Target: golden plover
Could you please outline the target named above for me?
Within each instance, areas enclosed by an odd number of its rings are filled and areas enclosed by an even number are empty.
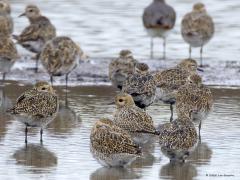
[[[166,56],[166,38],[170,30],[172,30],[175,24],[176,18],[176,13],[174,9],[165,2],[165,0],[153,0],[153,2],[146,8],[145,9],[143,15],[143,22],[144,26],[146,29],[148,34],[151,38],[151,58],[153,58],[153,38],[158,37],[163,38],[163,57],[165,60]]]
[[[150,140],[153,135],[158,135],[159,133],[154,126],[153,121],[150,115],[149,115],[143,110],[136,106],[131,95],[125,93],[121,93],[116,96],[115,101],[117,108],[114,114],[114,123],[121,128],[129,132],[133,139],[137,144],[144,144]]]
[[[13,37],[17,40],[18,43],[28,50],[32,52],[37,54],[36,57],[36,73],[38,69],[38,61],[40,53],[42,49],[46,42],[56,37],[56,30],[54,26],[47,17],[41,15],[40,10],[36,5],[28,5],[26,8],[24,13],[19,16],[25,16],[29,19],[30,25],[25,28],[22,33],[18,36],[14,35]]]
[[[140,147],[133,142],[129,134],[120,128],[115,125],[114,124],[111,120],[107,119],[99,119],[95,124],[91,131],[90,140],[90,150],[93,155],[93,156],[100,164],[104,166],[111,167],[117,166],[124,167],[130,164],[138,157],[141,156],[141,151]]]
[[[165,124],[159,126],[160,135],[159,136],[159,141],[163,154],[167,156],[170,160],[171,161],[182,161],[184,162],[185,160],[195,148],[197,144],[198,140],[197,133],[193,123],[189,115],[183,115],[184,113],[175,120],[169,123],[165,123]],[[184,112],[187,113],[189,112]]]
[[[212,18],[208,15],[204,4],[200,3],[196,3],[193,7],[193,11],[189,13],[184,16],[182,22],[181,27],[181,31],[183,39],[190,45],[189,48],[189,56],[191,59],[191,48],[194,47],[200,47],[200,66],[202,66],[203,65],[202,60],[203,46],[213,37],[214,33],[214,24]]]
[[[149,72],[149,68],[147,64],[143,63],[137,63],[135,69],[135,73],[131,75],[129,75],[123,85],[122,92],[130,94],[133,98],[136,105],[139,107],[144,109],[149,106],[154,102],[156,93],[156,84],[154,78]]]
[[[187,82],[187,80],[188,76],[194,73],[196,73],[197,70],[202,71],[198,66],[196,61],[192,59],[185,59],[180,62],[176,67],[164,70],[156,73],[154,77],[155,77],[156,85],[157,86],[156,97],[157,99],[162,101],[167,104],[170,104],[171,115],[170,120],[171,122],[173,119],[173,106],[175,103],[175,97],[177,90]]]
[[[33,127],[39,127],[41,128],[40,133],[40,140],[42,143],[42,139],[43,129],[55,118],[58,111],[59,104],[58,97],[55,93],[55,92],[51,85],[50,85],[46,82],[37,82],[33,88],[25,92],[17,99],[16,103],[17,104],[7,111],[16,116],[20,119],[18,120],[20,121],[26,125],[25,132],[25,143],[27,143],[27,138],[28,126]]]
[[[19,57],[18,54],[17,49],[14,43],[10,38],[11,37],[5,36],[0,34],[0,68],[0,73],[4,74],[3,75],[3,82],[4,82],[6,74],[8,73],[15,62]]]
[[[10,4],[8,2],[1,0],[0,3],[0,35],[10,36],[12,34],[13,30],[13,20],[10,14]]]
[[[9,0],[0,0],[0,2],[2,2],[6,4],[6,12],[9,14],[11,14],[11,5]]]
[[[124,82],[129,75],[134,73],[135,69],[135,66],[137,62],[133,57],[132,52],[129,50],[121,50],[119,54],[119,57],[111,61],[111,62],[109,65],[109,78],[114,86],[120,89],[121,91]]]
[[[68,77],[69,73],[74,69],[76,68],[83,55],[83,51],[81,49],[71,38],[63,36],[59,36],[47,42],[44,47],[40,55],[40,59],[42,63],[42,64],[49,74],[51,79],[51,83],[53,83],[53,76],[60,76],[65,75],[66,77],[66,88],[67,90]]]
[[[176,95],[176,108],[178,116],[180,113],[185,112],[193,111],[192,118],[193,116],[193,121],[195,121],[199,122],[199,136],[200,138],[200,134],[201,124],[202,120],[206,119],[212,109],[213,103],[213,99],[212,94],[210,89],[206,87],[202,84],[202,79],[199,75],[195,74],[192,75],[188,77],[188,81],[184,86],[180,87]]]

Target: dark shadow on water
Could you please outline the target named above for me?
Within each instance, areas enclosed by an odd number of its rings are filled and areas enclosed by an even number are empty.
[[[59,109],[58,115],[57,116],[48,126],[47,131],[55,135],[60,136],[65,138],[70,134],[72,133],[75,128],[79,128],[81,124],[81,121],[80,116],[78,116],[70,106],[65,106],[64,104],[60,104]]]
[[[191,154],[189,158],[189,161],[190,159],[191,163],[193,163],[197,165],[205,165],[209,164],[210,161],[213,153],[211,149],[208,145],[208,144],[204,142],[202,143],[198,143],[197,147],[196,148]]]
[[[93,172],[90,176],[90,180],[112,180],[129,179],[140,179],[141,177],[141,175],[139,175],[131,169],[127,168],[110,168],[102,167]]]
[[[195,167],[189,162],[183,163],[173,162],[175,163],[171,162],[163,166],[162,167],[160,171],[159,177],[162,179],[166,179],[183,180],[191,180],[195,177],[197,176],[197,171]]]
[[[38,144],[28,144],[18,150],[13,154],[13,158],[16,160],[16,164],[26,166],[28,170],[34,173],[38,173],[45,172],[51,170],[50,167],[55,167],[57,164],[57,159],[56,155],[52,152],[50,151],[42,145]]]

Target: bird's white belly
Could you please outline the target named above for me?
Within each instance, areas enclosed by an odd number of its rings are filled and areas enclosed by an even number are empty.
[[[162,38],[166,38],[169,34],[171,30],[157,29],[158,28],[152,29],[154,28],[151,29],[150,28],[146,29],[146,30],[149,36],[151,36],[153,38],[157,37]]]
[[[40,53],[44,45],[44,42],[39,40],[37,41],[27,41],[22,43],[22,46],[28,50],[35,53]]]

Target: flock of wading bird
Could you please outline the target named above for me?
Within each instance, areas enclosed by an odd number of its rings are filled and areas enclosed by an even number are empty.
[[[141,63],[134,59],[130,50],[122,50],[118,58],[114,59],[109,65],[109,78],[114,86],[120,89],[120,91],[115,98],[116,109],[113,121],[107,118],[103,118],[97,121],[91,130],[90,141],[90,150],[99,163],[105,166],[120,166],[124,167],[142,155],[142,146],[155,137],[158,137],[162,152],[173,161],[184,161],[194,149],[200,138],[201,121],[206,119],[212,109],[213,101],[212,95],[210,89],[203,85],[201,76],[197,75],[197,70],[201,70],[194,59],[191,59],[191,47],[201,47],[201,66],[202,64],[202,47],[212,38],[214,31],[214,25],[212,19],[207,13],[204,4],[198,3],[193,6],[193,10],[184,16],[182,22],[182,35],[184,39],[190,46],[189,51],[190,57],[181,61],[179,64],[171,68],[151,74],[147,64]],[[36,72],[38,65],[38,58],[54,82],[52,77],[66,75],[66,88],[67,86],[68,74],[77,66],[80,60],[84,59],[84,54],[80,47],[72,40],[68,37],[62,36],[56,36],[56,29],[47,17],[41,15],[39,8],[35,5],[28,5],[25,10],[20,16],[25,16],[29,19],[30,25],[26,27],[20,35],[12,35],[13,29],[13,22],[11,16],[11,10],[9,2],[5,0],[0,0],[0,70],[3,75],[3,81],[5,76],[10,70],[15,61],[19,58],[15,44],[11,38],[13,37],[19,45],[36,54]],[[26,91],[18,98],[15,105],[6,111],[18,117],[19,120],[26,125],[25,134],[25,141],[27,144],[27,137],[28,127],[40,127],[41,143],[42,139],[43,130],[55,117],[58,112],[59,102],[58,96],[52,86],[47,82],[37,82],[32,89]],[[153,38],[158,37],[163,38],[164,42],[164,57],[165,55],[165,40],[169,31],[174,27],[176,16],[174,9],[170,6],[166,4],[164,0],[155,0],[144,10],[143,17],[143,23],[148,33],[151,37],[151,56],[153,56]],[[156,100],[160,100],[170,105],[171,113],[170,122],[154,127],[153,118],[145,111]],[[173,105],[176,104],[177,119],[173,120]],[[197,131],[194,124],[196,122],[199,126]]]

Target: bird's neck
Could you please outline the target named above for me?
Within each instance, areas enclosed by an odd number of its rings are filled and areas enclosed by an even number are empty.
[[[38,21],[41,17],[41,15],[37,15],[39,16],[29,17],[29,19],[30,23],[34,23]]]

